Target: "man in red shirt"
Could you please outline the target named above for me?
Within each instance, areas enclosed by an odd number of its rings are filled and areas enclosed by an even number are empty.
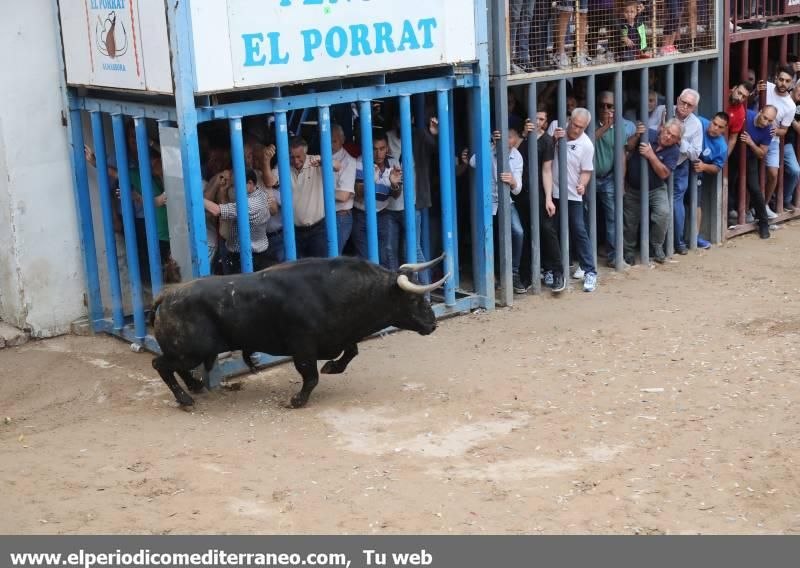
[[[732,153],[738,139],[739,135],[744,129],[746,116],[747,104],[750,94],[753,89],[753,84],[748,81],[743,81],[733,87],[730,92],[728,105],[725,112],[729,115],[730,119],[728,127],[728,157]]]

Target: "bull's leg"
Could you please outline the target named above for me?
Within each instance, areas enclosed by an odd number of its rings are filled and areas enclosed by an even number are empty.
[[[320,372],[324,374],[339,374],[344,372],[350,362],[358,353],[357,343],[346,347],[339,359],[327,361],[323,366]]]
[[[257,369],[251,358],[253,351],[242,351],[242,359],[249,368],[252,373],[256,373]]]
[[[297,370],[301,375],[303,379],[303,385],[301,389],[291,400],[291,407],[296,408],[303,407],[307,402],[311,393],[318,383],[319,379],[316,359],[312,358],[303,358],[296,356],[294,358],[294,364]]]
[[[200,380],[196,379],[189,371],[177,370],[178,375],[182,378],[188,389],[194,394],[202,392],[204,388],[204,383]]]
[[[192,398],[182,388],[177,381],[174,374],[174,368],[169,364],[169,360],[163,355],[153,358],[152,364],[175,397],[178,403],[182,406],[193,406],[194,402]]]

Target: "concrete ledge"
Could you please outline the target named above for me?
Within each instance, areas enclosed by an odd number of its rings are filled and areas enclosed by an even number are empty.
[[[28,332],[22,330],[2,322],[0,322],[0,348],[19,346],[27,343],[30,337]]]

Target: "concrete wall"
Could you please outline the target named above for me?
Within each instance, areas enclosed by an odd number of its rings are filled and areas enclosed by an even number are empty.
[[[13,10],[5,10],[0,27],[0,118],[0,319],[15,326],[29,329],[34,336],[50,336],[68,331],[70,322],[85,314],[83,299],[85,287],[73,192],[67,132],[62,123],[62,96],[59,85],[58,38],[52,0],[16,3]]]

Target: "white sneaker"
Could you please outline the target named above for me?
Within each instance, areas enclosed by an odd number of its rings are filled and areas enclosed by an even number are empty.
[[[565,52],[560,54],[554,54],[553,61],[554,65],[561,69],[569,67],[569,60]]]
[[[578,55],[577,60],[577,66],[580,67],[586,67],[591,65],[592,64],[592,60],[586,53],[582,53]]]
[[[585,275],[585,274],[582,268],[578,267],[574,272],[572,276],[573,279],[577,279],[580,280],[584,279]]]
[[[774,219],[778,217],[778,216],[774,211],[773,212],[769,206],[766,206],[766,210],[768,219]]]
[[[746,213],[745,222],[746,224],[753,223],[755,220],[754,213],[752,209]]]
[[[597,287],[597,275],[594,273],[589,273],[585,275],[583,287],[584,292],[594,292]]]

